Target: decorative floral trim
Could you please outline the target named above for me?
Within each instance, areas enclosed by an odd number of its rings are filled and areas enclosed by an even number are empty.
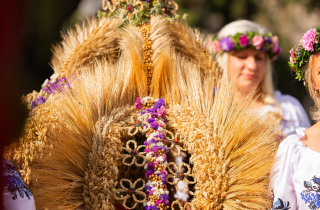
[[[165,100],[163,99],[154,100],[154,99],[150,97],[146,97],[141,100],[139,97],[136,101],[136,109],[142,109],[140,114],[143,118],[147,117],[147,123],[144,124],[144,127],[149,128],[148,132],[146,134],[147,139],[144,143],[146,148],[145,149],[147,162],[145,166],[146,171],[145,175],[148,180],[146,184],[145,190],[147,194],[147,200],[144,204],[146,210],[162,210],[169,209],[169,192],[167,188],[167,181],[166,183],[167,173],[166,169],[167,167],[167,154],[169,150],[166,145],[165,134],[166,120],[164,119],[166,111],[165,108]]]
[[[320,177],[318,177],[314,176],[310,181],[304,181],[304,187],[307,189],[300,193],[301,198],[305,201],[305,204],[309,204],[308,207],[313,210],[320,210]],[[311,183],[313,182],[314,184]]]
[[[288,201],[283,201],[282,199],[278,198],[279,199],[275,202],[274,203],[271,209],[272,210],[288,210],[292,207],[290,207],[290,202]]]
[[[294,71],[296,75],[296,79],[304,81],[304,85],[307,86],[304,75],[304,72],[302,72],[302,67],[308,62],[310,55],[320,50],[319,37],[320,39],[320,27],[316,27],[318,28],[313,28],[309,30],[305,33],[300,41],[300,43],[293,47],[290,51],[290,59],[289,64],[292,69],[292,71]]]
[[[59,78],[59,74],[57,73],[51,76],[49,81],[48,79],[43,83],[42,88],[40,92],[40,96],[35,100],[33,101],[31,105],[31,109],[35,108],[36,107],[41,104],[45,103],[48,99],[51,94],[53,94],[59,90],[61,90],[67,87],[70,88],[70,85],[65,77],[60,78],[62,79],[57,79]]]
[[[31,196],[32,198],[32,195],[29,189],[25,183],[23,181],[21,177],[21,174],[16,170],[14,166],[6,163],[5,164],[3,168],[3,172],[8,175],[4,175],[3,178],[4,178],[3,185],[7,191],[11,193],[12,197],[13,200],[17,199],[17,194],[19,194],[21,198],[24,198],[25,194],[29,201]]]
[[[243,33],[238,33],[232,36],[230,36],[219,38],[215,38],[212,44],[213,51],[216,53],[221,52],[229,52],[233,50],[237,50],[246,49],[250,47],[266,52],[269,56],[269,57],[272,61],[276,60],[278,56],[281,52],[282,51],[278,43],[278,38],[277,36],[273,36],[271,33],[267,34],[261,34],[254,32],[248,32],[250,33],[241,34]]]

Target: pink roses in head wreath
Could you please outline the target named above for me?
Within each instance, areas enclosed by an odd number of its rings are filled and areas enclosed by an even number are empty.
[[[296,75],[296,79],[305,81],[304,74],[303,70],[302,72],[302,67],[307,63],[311,54],[320,50],[320,42],[319,44],[320,36],[320,27],[316,27],[318,28],[313,28],[307,31],[303,36],[299,44],[293,47],[290,51],[290,58],[289,64],[292,69],[292,71],[294,71]],[[304,85],[306,85],[307,87],[307,85],[304,81]]]
[[[282,50],[279,46],[278,40],[278,36],[273,36],[271,33],[267,34],[261,34],[254,32],[251,32],[247,33],[238,33],[232,36],[230,36],[219,38],[214,39],[212,43],[212,48],[215,53],[224,52],[229,52],[233,50],[237,50],[246,49],[250,47],[266,52],[271,60],[275,60],[278,56]]]

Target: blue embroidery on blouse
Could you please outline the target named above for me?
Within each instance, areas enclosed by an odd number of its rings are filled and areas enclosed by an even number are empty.
[[[301,197],[305,202],[305,204],[308,204],[309,209],[316,210],[320,210],[320,178],[319,178],[315,176],[310,180],[312,181],[304,181],[304,188],[305,186],[306,190],[304,190],[300,193]]]
[[[282,199],[278,198],[279,199],[275,202],[274,203],[271,209],[272,210],[287,210],[291,208],[290,205],[289,201],[283,201]]]
[[[28,198],[29,200],[32,195],[29,189],[25,183],[23,181],[21,177],[21,173],[18,172],[13,165],[12,165],[5,163],[3,170],[6,173],[8,173],[8,175],[4,176],[4,185],[11,194],[13,196],[12,198],[14,201],[17,197],[17,191],[22,199],[23,199],[25,194]]]

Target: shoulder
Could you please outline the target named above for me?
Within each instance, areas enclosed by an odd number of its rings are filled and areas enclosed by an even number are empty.
[[[297,152],[303,151],[306,148],[301,140],[305,135],[304,131],[305,133],[306,128],[301,128],[301,127],[296,129],[296,134],[289,135],[289,136],[280,143],[278,150],[277,156],[280,155],[282,155],[291,151],[293,152],[294,150]]]
[[[283,94],[279,91],[276,91],[274,95],[274,97],[278,102],[278,103],[283,104],[292,103],[290,104],[301,106],[301,103],[294,97],[290,95]]]

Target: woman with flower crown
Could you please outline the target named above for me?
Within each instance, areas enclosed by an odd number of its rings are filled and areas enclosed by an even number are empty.
[[[257,94],[262,94],[258,101],[257,99],[256,105],[261,111],[261,115],[263,115],[268,123],[275,123],[279,124],[282,131],[279,136],[280,140],[283,139],[283,136],[292,134],[297,127],[309,127],[310,123],[305,111],[297,99],[288,95],[282,95],[279,91],[275,91],[272,80],[272,67],[271,62],[277,58],[281,51],[278,42],[278,37],[274,36],[261,26],[248,20],[239,20],[231,23],[222,28],[218,34],[218,38],[213,41],[213,51],[218,54],[216,55],[218,63],[221,67],[223,76],[231,76],[236,82],[239,92],[246,93],[251,91],[257,86],[259,87]]]
[[[319,165],[320,154],[320,95],[319,91],[320,87],[320,27],[308,30],[301,39],[300,43],[290,50],[290,65],[295,73],[297,79],[302,80],[307,87],[310,94],[315,103],[315,108],[313,114],[313,118],[318,122],[310,128],[298,128],[295,134],[288,136],[280,145],[276,157],[277,162],[274,167],[271,188],[274,194],[274,203],[271,209],[294,209],[305,210],[309,209],[316,210],[320,210],[320,163]]]

